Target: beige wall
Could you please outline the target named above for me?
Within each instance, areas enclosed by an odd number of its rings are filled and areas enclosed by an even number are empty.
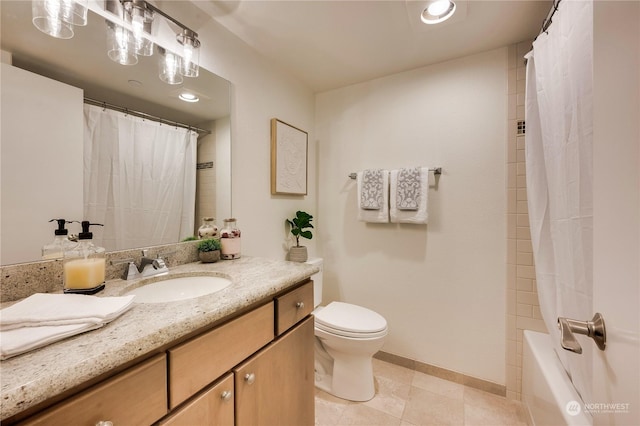
[[[359,304],[376,310],[387,319],[390,331],[384,351],[501,384],[505,384],[505,322],[506,196],[504,187],[507,102],[507,47],[319,94],[316,103],[316,131],[320,159],[319,178],[319,247],[325,258],[325,302],[336,299]],[[356,184],[347,177],[349,173],[368,168],[393,168],[416,165],[442,166],[445,173],[437,180],[431,179],[429,225],[364,224],[356,219]]]
[[[232,211],[242,232],[242,253],[246,255],[256,255],[282,259],[286,257],[289,241],[289,232],[285,225],[285,219],[294,216],[297,210],[304,210],[317,217],[316,165],[317,161],[314,131],[314,95],[311,90],[286,73],[264,59],[261,55],[214,21],[209,21],[205,27],[198,29],[199,37],[204,47],[201,56],[201,66],[232,82],[232,116],[231,120],[232,154]],[[308,196],[272,196],[270,192],[270,118],[278,118],[309,133]],[[316,255],[315,246],[317,238],[303,242],[309,248],[310,255]]]

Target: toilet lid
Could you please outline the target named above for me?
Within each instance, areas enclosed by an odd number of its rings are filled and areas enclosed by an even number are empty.
[[[386,330],[387,324],[385,318],[373,311],[363,307],[341,302],[332,302],[318,312],[314,313],[316,324],[325,328],[361,334],[376,333]]]

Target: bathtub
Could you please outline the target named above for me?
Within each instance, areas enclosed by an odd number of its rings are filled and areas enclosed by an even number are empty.
[[[525,330],[523,345],[522,401],[527,411],[529,424],[537,426],[580,425],[593,426],[592,416],[584,411],[584,403],[574,388],[553,348],[548,334]]]

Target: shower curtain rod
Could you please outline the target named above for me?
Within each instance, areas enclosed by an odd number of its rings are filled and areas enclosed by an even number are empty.
[[[552,22],[552,19],[557,10],[559,5],[562,0],[553,0],[553,4],[551,9],[547,15],[547,16],[543,21],[540,33],[536,37],[536,38],[541,34],[547,31]]]
[[[84,99],[84,103],[113,110],[134,116],[168,125],[196,131],[200,134],[211,134],[211,131],[193,126],[165,119],[142,112],[130,109],[105,102],[85,97]]]

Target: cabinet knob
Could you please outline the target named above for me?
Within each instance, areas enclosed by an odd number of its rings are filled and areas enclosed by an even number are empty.
[[[110,421],[98,421],[95,426],[113,426],[113,423]]]
[[[296,308],[300,309],[304,308],[304,302],[297,302],[296,304]]]
[[[255,374],[253,373],[247,373],[244,377],[245,382],[250,385],[254,383],[255,381]]]
[[[230,391],[223,391],[221,394],[221,399],[226,402],[230,400],[231,400],[232,396],[232,392]]]

